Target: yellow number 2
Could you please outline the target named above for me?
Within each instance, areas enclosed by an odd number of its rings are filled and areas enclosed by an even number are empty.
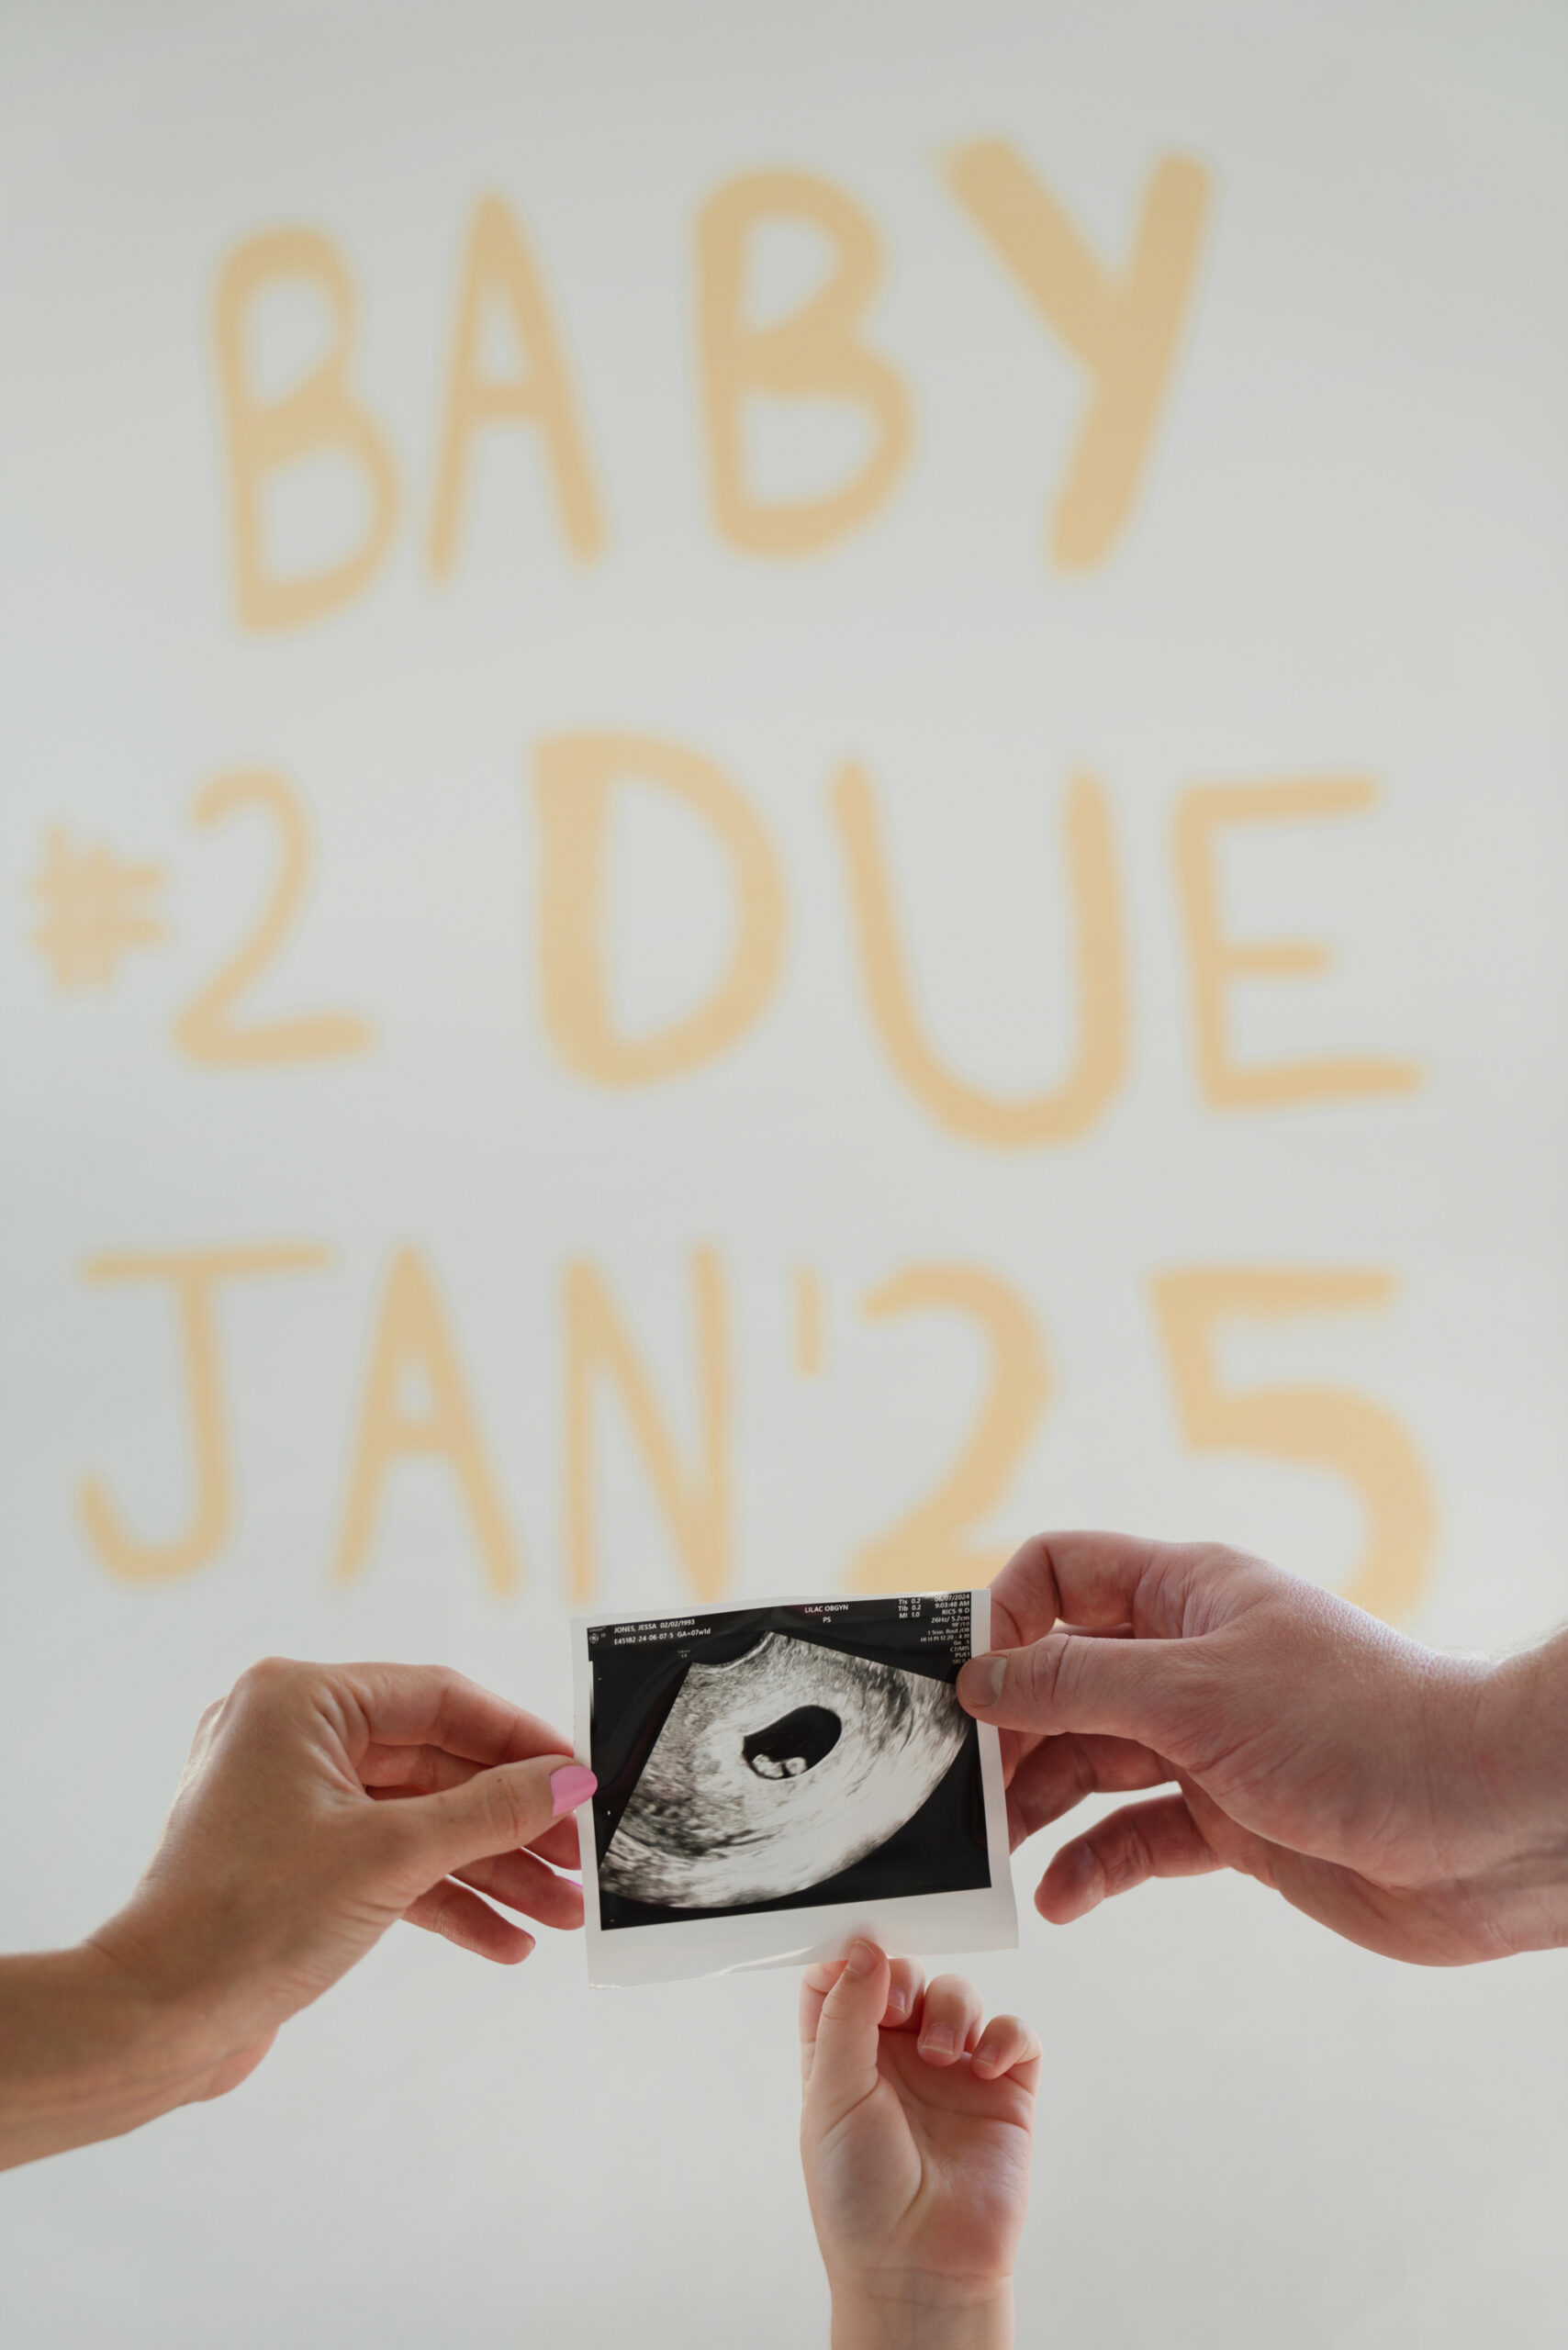
[[[221,776],[203,789],[194,807],[194,821],[202,827],[221,822],[241,809],[259,809],[270,819],[278,837],[279,856],[271,894],[250,936],[200,990],[174,1024],[174,1041],[190,1058],[208,1066],[252,1066],[342,1057],[368,1049],[374,1034],[366,1022],[347,1013],[325,1012],[246,1024],[235,1018],[236,1007],[277,954],[297,915],[305,891],[309,864],[309,823],[298,798],[279,777],[263,771],[246,770]]]
[[[1035,1317],[1022,1298],[992,1274],[971,1265],[929,1264],[908,1267],[864,1299],[864,1312],[875,1321],[932,1309],[969,1316],[988,1342],[991,1371],[987,1394],[958,1455],[938,1483],[894,1528],[865,1543],[851,1563],[846,1580],[850,1589],[876,1593],[962,1588],[985,1583],[1001,1568],[1014,1545],[976,1540],[970,1529],[999,1505],[1028,1449],[1052,1386],[1044,1341]]]

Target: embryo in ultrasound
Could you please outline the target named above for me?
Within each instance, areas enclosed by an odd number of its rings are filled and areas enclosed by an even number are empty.
[[[817,1640],[771,1628],[733,1661],[691,1661],[598,1864],[600,1891],[639,1904],[689,1912],[772,1902],[821,1884],[878,1850],[915,1817],[953,1768],[971,1731],[948,1680],[927,1670],[910,1671]]]

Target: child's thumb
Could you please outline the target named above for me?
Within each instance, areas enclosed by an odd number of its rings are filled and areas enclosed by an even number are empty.
[[[878,2077],[879,2029],[888,2003],[890,1971],[886,1954],[868,1939],[857,1938],[847,1950],[844,1970],[827,1995],[819,2015],[805,2105],[822,2127],[828,2128],[872,2091]]]

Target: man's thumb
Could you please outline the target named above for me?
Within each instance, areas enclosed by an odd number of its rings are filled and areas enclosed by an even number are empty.
[[[556,1820],[591,1796],[598,1784],[592,1772],[566,1756],[550,1755],[481,1770],[461,1785],[426,1796],[407,1799],[398,1809],[415,1815],[426,1855],[435,1873],[444,1874],[484,1859],[533,1843]]]
[[[1078,1732],[1122,1737],[1171,1754],[1178,1753],[1193,1693],[1195,1642],[1184,1640],[1147,1640],[1053,1632],[1026,1647],[972,1659],[960,1670],[957,1692],[967,1711],[1000,1728],[1044,1733]]]

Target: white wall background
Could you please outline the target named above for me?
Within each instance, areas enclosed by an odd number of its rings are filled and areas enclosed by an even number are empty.
[[[1222,1361],[1237,1385],[1319,1379],[1392,1411],[1427,1463],[1443,1529],[1411,1628],[1440,1644],[1498,1646],[1563,1612],[1568,620],[1568,19],[1522,0],[1359,5],[0,5],[0,1940],[13,1948],[70,1940],[118,1901],[151,1844],[200,1708],[256,1653],[446,1659],[559,1720],[568,1708],[561,1271],[585,1255],[601,1269],[689,1441],[694,1344],[687,1267],[694,1246],[720,1252],[734,1333],[735,1524],[733,1589],[836,1587],[857,1546],[913,1502],[982,1386],[983,1359],[963,1325],[868,1324],[860,1301],[906,1263],[981,1264],[1029,1306],[1050,1356],[1055,1397],[991,1522],[1004,1544],[1040,1522],[1216,1534],[1341,1584],[1362,1525],[1337,1476],[1186,1447],[1150,1315],[1150,1275],[1181,1265],[1375,1266],[1397,1281],[1387,1307],[1235,1331]],[[299,2020],[226,2103],[0,2181],[0,2333],[29,2350],[346,2343],[737,2343],[784,2349],[823,2336],[824,2301],[793,2155],[792,1980],[591,1995],[578,1948],[492,1972],[411,1931]],[[1022,2338],[1116,2350],[1559,2344],[1568,2324],[1563,1961],[1450,1976],[1403,1971],[1335,1942],[1252,1887],[1205,1882],[1148,1891],[1063,1933],[1026,1908],[1046,1847],[1019,1862],[1026,1922],[1017,1954],[975,1966],[987,1997],[1044,2027],[1049,2048]],[[541,737],[624,727],[688,743],[744,791],[774,840],[789,894],[785,975],[764,1016],[733,1050],[690,1075],[638,1093],[564,1069],[541,1020],[530,779]],[[894,495],[862,530],[793,563],[728,546],[706,480],[692,278],[696,209],[721,183],[770,164],[844,186],[876,222],[886,271],[866,334],[911,393],[915,448]],[[240,624],[211,330],[214,287],[244,241],[283,225],[319,229],[343,254],[359,302],[353,380],[398,453],[398,535],[364,592],[309,626],[258,635]],[[1213,175],[1200,274],[1138,502],[1126,532],[1092,571],[1053,571],[1043,545],[1083,375],[957,210],[942,158],[968,140],[1007,138],[1110,258],[1126,252],[1146,180],[1165,154],[1192,155]],[[846,758],[874,777],[933,1036],[975,1083],[1023,1092],[1065,1060],[1074,1016],[1057,808],[1073,769],[1091,767],[1110,795],[1132,944],[1132,1060],[1126,1085],[1082,1139],[1011,1154],[946,1135],[900,1086],[868,1015],[827,790]],[[1357,773],[1381,787],[1354,822],[1293,828],[1234,844],[1238,929],[1325,939],[1333,969],[1306,983],[1255,988],[1238,1004],[1249,1057],[1384,1051],[1417,1060],[1417,1091],[1268,1111],[1209,1106],[1196,1078],[1170,824],[1194,782]],[[532,434],[498,431],[476,456],[463,554],[438,582],[424,554],[463,238],[487,191],[525,224],[567,353],[607,522],[599,560],[566,547]],[[519,1595],[489,1593],[453,1478],[420,1463],[388,1481],[372,1556],[346,1586],[329,1578],[379,1297],[391,1251],[424,1252],[441,1293],[526,1579]],[[95,1473],[145,1537],[173,1532],[189,1507],[189,1459],[168,1293],[82,1269],[105,1252],[308,1240],[324,1270],[232,1285],[219,1305],[236,1510],[231,1531],[190,1574],[154,1584],[117,1580],[83,1530],[75,1495]],[[199,1068],[174,1050],[170,1024],[254,918],[266,867],[241,820],[199,832],[195,796],[215,775],[260,765],[284,775],[309,816],[310,895],[248,1016],[344,1007],[374,1024],[373,1050],[340,1062]],[[641,807],[618,841],[618,1002],[655,1026],[722,959],[726,912],[711,850],[657,805]],[[49,832],[102,843],[163,873],[167,934],[96,992],[62,993],[28,930]],[[602,1604],[672,1604],[690,1588],[638,1456],[612,1407],[601,1413]],[[781,487],[857,461],[855,420],[773,420]],[[342,479],[303,477],[284,526],[311,561],[355,513]],[[791,1366],[790,1283],[820,1275],[825,1369]],[[263,357],[286,376],[309,362],[309,317],[284,308]],[[800,254],[781,247],[773,297],[799,295]]]

